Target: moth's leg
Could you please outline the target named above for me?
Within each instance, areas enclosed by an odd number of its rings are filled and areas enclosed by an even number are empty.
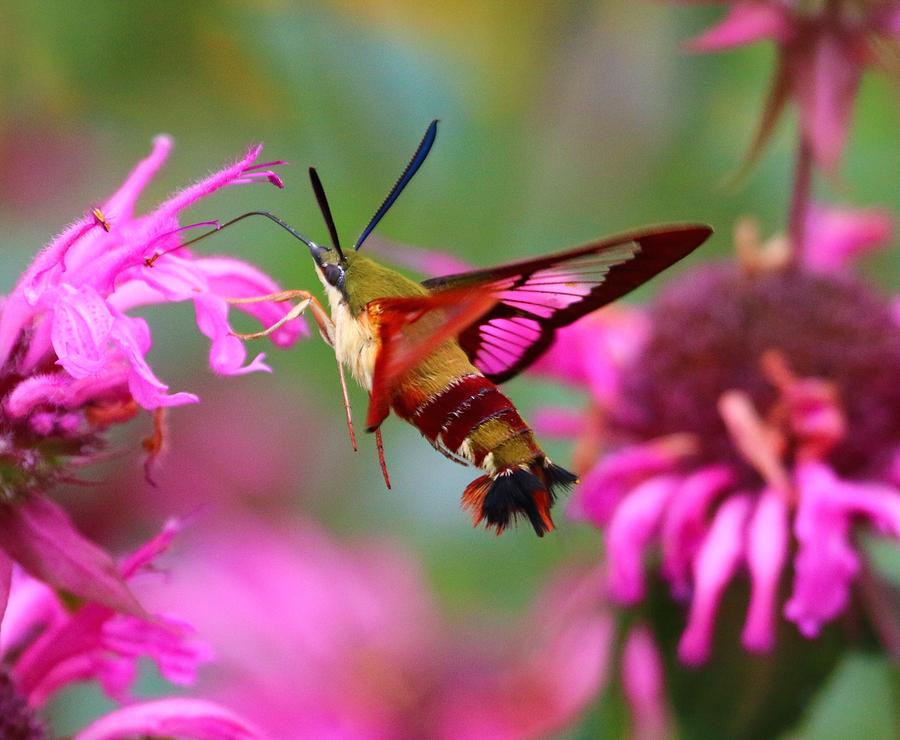
[[[297,318],[303,314],[306,309],[311,303],[311,298],[305,298],[293,307],[280,319],[265,329],[257,332],[247,333],[232,332],[233,335],[243,340],[248,340],[260,338],[268,336],[288,322]]]
[[[380,465],[385,484],[388,490],[392,489],[385,459],[382,435],[380,426],[375,429],[375,437],[379,460]]]
[[[281,319],[263,331],[249,334],[234,333],[238,338],[246,340],[263,337],[270,334],[288,321],[299,317],[307,308],[311,310],[321,337],[333,348],[334,344],[334,326],[330,317],[316,297],[304,290],[287,290],[265,296],[258,296],[247,298],[228,299],[229,303],[236,304],[254,303],[268,301],[273,301],[277,302],[301,298],[300,302],[295,306]],[[357,451],[358,447],[352,420],[352,415],[343,367],[338,360],[338,367],[342,396],[349,436],[353,450]]]
[[[347,426],[352,447],[354,451],[358,450],[357,442],[352,421],[351,407],[349,401],[343,366],[341,362],[337,361],[343,401]]]

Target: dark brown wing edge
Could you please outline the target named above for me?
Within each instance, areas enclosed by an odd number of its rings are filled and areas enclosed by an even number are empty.
[[[569,260],[631,242],[639,243],[641,249],[635,258],[612,268],[601,285],[582,300],[545,318],[540,318],[502,303],[461,332],[458,339],[464,350],[473,360],[480,341],[478,326],[492,319],[525,316],[540,323],[542,333],[538,340],[525,351],[519,360],[501,373],[485,375],[495,383],[504,382],[524,370],[542,355],[552,344],[556,329],[572,323],[583,316],[614,301],[635,289],[689,254],[703,243],[714,232],[710,226],[698,223],[655,227],[629,232],[569,250],[533,259],[519,261],[495,267],[425,280],[423,285],[434,292],[491,282],[517,275],[525,275],[550,266],[562,264]]]

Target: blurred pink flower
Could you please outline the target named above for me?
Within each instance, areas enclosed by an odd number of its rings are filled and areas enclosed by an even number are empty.
[[[143,656],[153,659],[165,680],[183,686],[193,683],[198,665],[211,659],[209,648],[196,637],[191,626],[166,614],[138,618],[92,602],[71,608],[47,585],[16,570],[0,632],[0,655],[8,671],[0,682],[0,726],[4,737],[44,737],[38,713],[58,691],[77,682],[97,682],[111,698],[119,702],[132,702],[130,690],[137,676],[137,660]],[[131,704],[127,709],[116,711],[97,721],[76,738],[117,738],[134,735],[156,735],[166,728],[173,734],[177,729],[192,737],[228,738],[260,736],[251,726],[224,708],[200,700],[170,699]],[[167,549],[180,526],[172,520],[161,533],[117,566],[122,579],[133,580],[149,569],[153,561]]]
[[[488,630],[483,623],[450,631],[437,615],[433,598],[409,559],[383,544],[346,546],[330,538],[310,524],[268,525],[246,513],[228,516],[203,531],[199,525],[184,537],[187,547],[170,580],[142,590],[142,597],[158,608],[177,608],[210,640],[217,655],[215,670],[201,677],[198,691],[248,716],[275,737],[340,738],[536,738],[572,723],[606,685],[615,638],[615,619],[607,607],[596,574],[564,577],[554,581],[521,625]],[[656,675],[652,673],[636,691],[645,705],[654,704]]]
[[[645,553],[656,550],[674,598],[688,603],[687,623],[678,649],[683,662],[702,664],[709,654],[718,606],[725,589],[740,574],[749,577],[751,594],[742,640],[748,651],[772,650],[779,610],[779,585],[787,568],[794,581],[782,614],[810,638],[847,609],[863,557],[853,542],[853,529],[864,526],[895,541],[900,540],[900,492],[894,466],[900,452],[900,332],[889,302],[853,275],[815,272],[831,259],[849,260],[858,240],[853,228],[833,228],[834,214],[824,213],[824,222],[809,231],[827,242],[808,266],[791,267],[770,261],[772,249],[742,250],[743,266],[709,265],[682,276],[644,314],[647,330],[635,333],[630,362],[611,363],[604,331],[584,336],[578,355],[590,363],[619,368],[615,394],[593,399],[594,405],[578,435],[593,434],[591,446],[612,451],[586,465],[569,511],[605,530],[609,563],[608,588],[613,600],[629,606],[645,598]],[[544,364],[572,378],[570,345],[557,342]]]
[[[63,511],[42,496],[45,491],[91,459],[103,446],[103,429],[133,416],[140,407],[151,409],[197,401],[192,393],[170,393],[145,360],[152,340],[148,323],[125,312],[143,304],[193,300],[200,330],[211,339],[210,364],[215,371],[231,375],[265,368],[261,355],[245,365],[245,346],[229,332],[227,298],[277,291],[276,283],[248,264],[227,258],[193,258],[186,250],[151,259],[182,244],[178,218],[181,211],[224,186],[255,181],[282,182],[269,168],[273,163],[255,164],[261,147],[254,147],[240,160],[169,198],[148,215],[134,215],[137,197],[164,162],[173,144],[168,137],[157,137],[150,155],[136,166],[120,188],[98,208],[76,221],[41,251],[0,306],[0,545],[0,615],[14,559],[34,576],[82,598],[139,615],[141,611],[105,553],[77,533]],[[284,315],[285,307],[275,304],[251,304],[243,308],[266,325]],[[297,321],[272,335],[278,345],[291,344],[305,328]]]
[[[250,717],[274,737],[335,738],[394,738],[411,720],[409,714],[427,687],[436,636],[436,616],[431,599],[410,561],[382,546],[352,549],[343,547],[309,524],[265,525],[247,513],[223,519],[212,528],[195,527],[183,537],[187,550],[168,580],[142,592],[143,598],[165,610],[176,607],[210,642],[217,656],[216,669],[201,679],[199,691]]]
[[[814,158],[823,168],[836,169],[846,139],[853,102],[864,66],[882,61],[879,56],[879,42],[900,40],[900,3],[896,0],[833,0],[811,3],[800,0],[732,0],[726,18],[690,42],[691,49],[705,52],[722,50],[763,40],[772,40],[779,48],[778,67],[753,153],[757,152],[765,142],[788,98],[793,97],[799,107],[802,135]]]

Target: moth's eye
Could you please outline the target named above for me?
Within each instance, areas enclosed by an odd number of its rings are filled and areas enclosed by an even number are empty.
[[[328,264],[325,268],[324,273],[324,277],[329,284],[335,287],[339,287],[343,280],[344,276],[344,272],[343,268],[335,264]]]

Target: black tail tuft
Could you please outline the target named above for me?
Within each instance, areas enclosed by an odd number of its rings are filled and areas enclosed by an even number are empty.
[[[542,466],[543,480],[554,498],[559,491],[567,491],[580,481],[578,476],[545,458]]]
[[[539,537],[555,528],[549,511],[554,497],[547,489],[542,479],[529,470],[522,468],[510,468],[494,476],[483,476],[470,483],[463,495],[463,507],[472,509],[475,525],[485,520],[487,528],[494,528],[499,535],[520,515],[526,516]]]

